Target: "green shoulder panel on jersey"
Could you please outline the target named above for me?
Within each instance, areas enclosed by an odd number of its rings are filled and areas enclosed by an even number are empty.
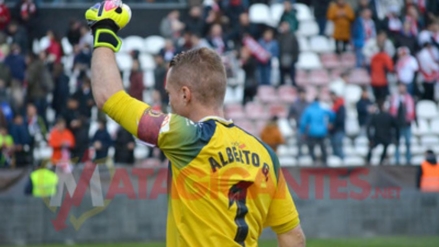
[[[176,115],[172,115],[168,128],[163,131],[163,126],[159,138],[159,147],[168,158],[174,167],[181,169],[188,165],[210,141],[216,130],[216,121],[210,120],[198,123],[194,123],[183,117]]]
[[[280,167],[280,163],[278,158],[276,154],[273,149],[259,139],[253,135],[249,133],[243,129],[237,126],[236,127],[240,129],[247,134],[252,137],[260,143],[266,149],[269,154],[272,161],[275,174],[277,180],[278,182],[279,177]]]

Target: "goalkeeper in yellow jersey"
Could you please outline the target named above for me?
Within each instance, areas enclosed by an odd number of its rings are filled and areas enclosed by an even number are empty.
[[[153,111],[150,106],[127,95],[124,90],[114,55],[121,47],[121,42],[116,33],[127,24],[132,16],[128,6],[115,0],[98,3],[89,9],[85,15],[94,36],[94,50],[92,60],[92,88],[97,106],[131,133],[144,142],[158,146],[170,161],[169,202],[167,228],[167,246],[174,247],[186,246],[195,247],[210,247],[257,246],[259,238],[264,227],[271,227],[278,237],[279,246],[284,247],[305,246],[305,238],[301,228],[298,214],[281,171],[278,159],[269,147],[224,118],[223,105],[226,87],[226,73],[220,57],[212,50],[204,48],[189,51],[175,56],[171,62],[167,77],[166,90],[168,94],[173,114],[164,114]]]

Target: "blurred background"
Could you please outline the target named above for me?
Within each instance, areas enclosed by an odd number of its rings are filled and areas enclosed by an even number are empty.
[[[125,88],[130,95],[151,105],[154,109],[169,113],[168,100],[164,88],[168,64],[174,55],[193,48],[208,47],[215,50],[222,58],[227,71],[228,83],[224,108],[226,117],[271,146],[277,153],[299,210],[306,235],[311,239],[310,246],[439,246],[439,168],[436,157],[439,152],[439,113],[438,109],[439,51],[439,0],[271,0],[126,0],[133,12],[132,21],[120,34],[124,44],[116,57]],[[90,67],[93,39],[83,19],[84,11],[96,1],[89,0],[0,0],[0,220],[0,245],[54,244],[97,243],[165,241],[166,195],[151,196],[161,183],[168,166],[166,158],[158,149],[149,147],[139,142],[95,107],[90,86]],[[50,207],[48,197],[61,193],[61,199],[67,192],[56,188],[58,183],[70,175],[78,181],[85,168],[92,163],[99,163],[99,185],[91,184],[82,201],[60,220],[60,204]],[[93,193],[105,196],[115,172],[124,168],[138,194],[138,178],[133,171],[139,168],[147,170],[148,199],[138,200],[121,195],[98,206],[90,197]],[[262,235],[267,241],[261,246],[275,246],[273,233],[268,230]],[[344,187],[331,186],[333,178],[347,182]],[[42,181],[31,176],[43,172],[48,178]],[[45,191],[35,191],[37,186],[52,188]],[[340,198],[335,187],[348,195]],[[323,177],[323,184],[318,182],[317,176]]]

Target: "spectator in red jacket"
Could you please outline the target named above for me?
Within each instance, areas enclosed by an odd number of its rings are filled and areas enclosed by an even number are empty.
[[[11,17],[9,9],[5,3],[4,4],[4,0],[0,0],[0,30],[4,30],[8,24],[11,19]]]
[[[371,62],[371,84],[376,101],[383,100],[387,97],[389,93],[387,77],[387,72],[394,72],[394,67],[393,62],[390,56],[384,51],[383,47],[380,47],[380,51],[372,57]]]
[[[50,29],[47,33],[47,37],[49,38],[50,42],[48,47],[46,50],[46,51],[48,54],[48,59],[50,63],[60,63],[63,55],[63,51],[61,43],[61,40],[58,35],[51,30]]]
[[[133,97],[141,101],[143,101],[143,97],[144,83],[143,72],[142,72],[139,60],[133,60],[133,63],[129,80],[130,83],[128,93]]]

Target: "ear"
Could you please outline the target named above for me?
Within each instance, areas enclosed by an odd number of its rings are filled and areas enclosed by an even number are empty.
[[[184,101],[186,105],[187,104],[190,103],[191,99],[191,91],[187,86],[183,86],[181,89],[183,103]]]

